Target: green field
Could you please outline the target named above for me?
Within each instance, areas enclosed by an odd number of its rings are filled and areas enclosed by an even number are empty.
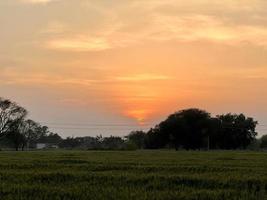
[[[186,152],[164,151],[134,151],[130,152],[116,151],[45,151],[43,152],[0,152],[0,199],[23,199],[27,200],[34,199],[36,200],[41,199],[51,200],[56,199],[106,199],[110,200],[129,199],[159,199],[163,200],[174,199],[180,199],[187,200],[195,199],[208,200],[225,199],[230,200],[263,199],[267,199],[267,153],[253,152]]]

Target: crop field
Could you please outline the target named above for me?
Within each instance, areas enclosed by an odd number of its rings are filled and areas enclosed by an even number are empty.
[[[163,200],[179,199],[186,200],[211,200],[224,199],[228,200],[267,199],[267,153],[256,152],[226,151],[205,152],[163,151],[47,151],[37,152],[0,152],[0,199],[39,200],[67,199],[118,200],[122,199],[129,200],[133,199],[144,200],[148,200],[152,199]]]

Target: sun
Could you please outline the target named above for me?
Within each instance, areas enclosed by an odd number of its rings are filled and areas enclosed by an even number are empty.
[[[152,111],[147,109],[143,109],[139,108],[141,109],[130,109],[126,111],[125,110],[125,115],[128,117],[132,118],[136,120],[140,126],[144,126],[151,115],[152,113]]]

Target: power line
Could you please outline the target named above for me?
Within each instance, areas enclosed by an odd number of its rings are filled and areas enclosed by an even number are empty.
[[[54,129],[71,130],[134,130],[143,129],[147,129],[150,127],[120,127],[122,128],[118,127],[56,127],[50,126],[52,127],[48,127]],[[221,127],[224,128],[231,129],[235,129],[242,130],[246,128],[239,127],[241,128],[237,127]],[[262,129],[257,128],[256,131],[263,131],[267,130],[267,128],[260,128]]]
[[[82,126],[80,127],[86,126],[103,127],[131,127],[141,126],[141,127],[145,126],[149,126],[153,124],[146,124],[148,123],[140,124],[111,124],[107,123],[107,124],[102,123],[104,124],[90,123],[53,123],[45,122],[41,122],[42,124],[49,125],[54,125],[71,126]]]
[[[68,123],[48,122],[40,122],[42,123],[49,126],[49,128],[60,130],[108,130],[117,131],[115,130],[122,131],[139,130],[144,129],[148,129],[155,126],[153,123],[153,125],[148,123],[142,124],[121,123],[117,124],[113,123]],[[267,131],[267,125],[263,124],[260,124],[256,126],[256,131]],[[222,128],[231,129],[237,129],[242,130],[246,128],[242,127],[233,127],[235,126],[230,124],[228,125],[223,125]]]
[[[58,129],[69,130],[67,129],[74,130],[133,130],[133,128],[128,127],[130,128],[105,128],[89,127],[50,127],[50,128],[54,129]],[[137,127],[136,129],[138,129]]]
[[[106,123],[101,123],[103,124],[99,123],[62,123],[46,122],[41,122],[39,123],[50,125],[48,124],[53,125],[61,125],[65,126],[63,125],[70,126],[72,125],[77,126],[75,125],[80,126],[147,126],[152,125],[154,124],[146,123],[139,125],[141,124],[126,124],[128,123],[122,124]],[[267,127],[267,125],[261,124],[256,125],[259,126]]]

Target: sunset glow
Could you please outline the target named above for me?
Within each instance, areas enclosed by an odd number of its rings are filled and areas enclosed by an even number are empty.
[[[190,107],[197,107],[206,109],[214,114],[230,112],[243,112],[254,117],[262,124],[267,124],[267,3],[263,0],[224,1],[192,0],[148,0],[144,1],[134,0],[104,1],[78,0],[2,0],[0,4],[0,21],[1,25],[0,38],[0,96],[10,98],[25,106],[33,117],[44,123],[58,122],[63,123],[75,122],[110,124],[134,124],[136,129],[143,129],[145,124],[154,125],[171,113],[177,110]],[[113,134],[123,135],[127,130],[100,129],[96,130],[83,130],[73,131],[56,129],[56,131],[67,136],[74,134],[80,135]],[[267,131],[263,128],[258,131],[262,134]]]

